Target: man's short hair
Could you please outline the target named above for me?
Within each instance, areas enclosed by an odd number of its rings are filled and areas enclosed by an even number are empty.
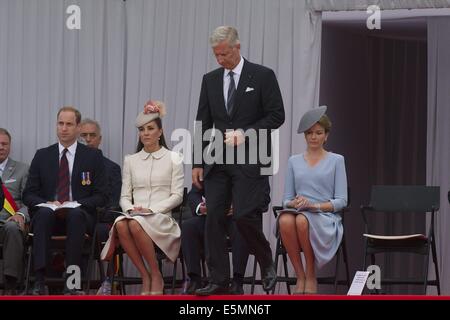
[[[68,112],[66,111],[73,112],[75,115],[76,119],[76,123],[77,125],[80,124],[81,120],[81,113],[75,108],[71,106],[65,106],[61,108],[60,108],[57,114],[57,118],[58,118],[61,112]]]
[[[82,126],[88,124],[94,125],[96,128],[100,136],[101,136],[101,128],[98,122],[95,120],[89,118],[85,118],[81,121],[80,125]]]
[[[11,136],[9,132],[7,132],[9,131],[3,128],[0,128],[0,134],[4,134],[4,135],[8,136],[10,143],[11,141]]]
[[[210,43],[212,47],[213,47],[220,43],[220,42],[227,41],[229,45],[233,47],[240,43],[238,33],[236,29],[236,28],[229,26],[218,26],[213,32],[210,37]]]

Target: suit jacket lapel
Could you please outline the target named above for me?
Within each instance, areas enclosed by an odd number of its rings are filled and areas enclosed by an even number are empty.
[[[57,189],[59,166],[59,150],[58,143],[52,146],[49,151],[49,156],[48,160],[50,161],[50,165],[49,167],[50,171],[48,172],[49,176],[50,177],[43,177],[43,179],[51,179],[51,182],[53,185],[51,190],[55,190],[54,193],[55,195],[57,192],[56,188]]]
[[[245,91],[253,75],[252,75],[248,61],[244,59],[244,63],[239,81],[237,90],[236,95],[236,101],[235,99],[234,107],[230,116],[232,119],[236,113],[236,112],[240,105],[240,102]]]
[[[77,147],[75,155],[74,162],[72,170],[71,182],[72,192],[72,197],[74,197],[74,191],[76,188],[77,183],[78,179],[76,179],[81,173],[80,174],[81,159],[83,159],[83,150],[80,144],[78,144]]]
[[[5,167],[5,169],[3,173],[2,178],[3,183],[9,179],[12,175],[15,169],[16,165],[16,161],[12,160],[13,159],[8,159],[8,161]]]

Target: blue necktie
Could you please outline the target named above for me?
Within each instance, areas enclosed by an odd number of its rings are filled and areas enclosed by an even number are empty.
[[[226,106],[228,115],[230,115],[233,109],[234,105],[235,98],[236,92],[236,88],[234,78],[234,73],[235,72],[231,71],[227,74],[230,78],[230,82],[228,90],[227,102]]]

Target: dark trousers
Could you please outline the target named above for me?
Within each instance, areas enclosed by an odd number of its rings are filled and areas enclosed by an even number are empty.
[[[24,233],[20,229],[17,223],[13,221],[0,221],[0,242],[3,246],[2,250],[3,262],[3,275],[10,276],[19,279],[23,276],[24,266]]]
[[[205,235],[206,216],[196,216],[184,221],[183,220],[181,239],[181,243],[183,255],[187,268],[187,272],[190,277],[195,276],[201,277],[201,261],[202,257],[206,256]],[[247,246],[245,241],[238,231],[231,217],[227,217],[227,234],[229,235],[231,244],[233,269],[234,274],[238,274],[244,276],[247,264],[249,254]]]
[[[206,221],[206,234],[207,260],[210,271],[212,284],[226,285],[229,281],[229,260],[226,241],[226,214],[231,198],[233,206],[233,219],[239,232],[244,239],[249,249],[250,253],[254,254],[261,268],[264,269],[271,265],[273,261],[270,245],[262,231],[261,208],[265,205],[268,181],[267,177],[251,177],[246,175],[238,165],[215,165],[204,179],[205,195],[207,202],[208,213]]]
[[[65,261],[66,267],[73,265],[77,265],[81,268],[83,246],[85,233],[92,233],[95,221],[93,217],[83,210],[79,208],[67,209],[63,212],[54,211],[47,208],[41,208],[33,214],[32,223],[32,230],[34,234],[33,241],[33,250],[32,250],[34,265],[34,270],[40,270],[47,267],[49,262],[50,244],[51,236],[57,234],[59,235],[64,234],[68,237],[65,243]]]

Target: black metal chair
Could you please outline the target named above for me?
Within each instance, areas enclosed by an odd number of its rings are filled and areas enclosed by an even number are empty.
[[[318,277],[317,280],[318,284],[323,284],[334,285],[334,290],[337,294],[337,285],[346,285],[349,289],[350,285],[350,276],[348,262],[347,251],[345,239],[345,231],[344,233],[341,242],[335,256],[336,261],[334,274],[330,276],[326,276]],[[287,252],[282,242],[280,235],[278,233],[275,254],[275,266],[277,269],[277,275],[278,273],[278,265],[279,257],[281,256],[283,260],[283,264],[284,276],[277,278],[277,282],[284,282],[286,285],[288,294],[291,294],[290,285],[295,285],[297,281],[297,277],[290,277],[289,274],[287,262],[288,258]],[[345,272],[346,280],[339,280],[339,273],[340,257],[342,253],[342,255],[345,267]],[[284,208],[281,206],[274,206],[272,209],[276,220],[278,216],[278,212]],[[348,206],[338,213],[342,218],[342,223],[344,226],[344,213],[348,210]],[[272,292],[274,294],[275,287]]]
[[[392,284],[422,284],[424,295],[428,285],[436,286],[438,294],[440,294],[440,284],[436,250],[434,226],[435,220],[435,213],[439,210],[440,202],[440,188],[427,186],[373,186],[372,188],[370,204],[366,206],[361,206],[361,211],[365,225],[365,251],[363,269],[366,270],[367,264],[367,256],[370,255],[372,264],[375,265],[375,255],[381,253],[412,253],[424,256],[423,267],[423,275],[419,278],[396,278],[382,277],[381,284],[391,285]],[[377,216],[371,216],[371,213],[383,213],[391,216],[396,213],[400,214],[402,218],[406,215],[410,218],[412,213],[421,213],[425,215],[430,212],[431,218],[431,222],[428,231],[426,235],[421,233],[416,230],[411,233],[399,235],[374,234],[374,226]],[[432,254],[432,259],[435,268],[436,280],[428,280],[428,270],[430,250]]]
[[[121,247],[117,247],[115,251],[113,258],[115,262],[119,264],[117,268],[118,274],[113,276],[111,281],[114,285],[118,285],[122,294],[126,294],[125,286],[128,285],[141,284],[143,280],[139,277],[133,277],[125,276],[123,272],[123,256],[125,253]],[[181,247],[176,261],[174,262],[171,276],[165,276],[163,275],[165,287],[171,287],[171,294],[175,294],[175,289],[179,283],[181,287],[186,278],[186,274],[184,260]],[[187,188],[184,188],[183,193],[183,199],[180,205],[172,210],[172,218],[175,219],[181,228],[182,224],[183,213],[185,210],[187,199]],[[162,270],[162,265],[164,260],[168,260],[168,257],[160,249],[156,247],[156,255],[161,272]],[[177,281],[178,260],[179,260],[182,270],[182,279]]]
[[[82,253],[84,258],[88,260],[84,272],[82,272],[82,283],[84,283],[83,289],[88,293],[90,289],[91,273],[94,261],[94,254],[96,246],[96,232],[93,232],[93,235],[85,234],[84,237],[84,244]],[[65,242],[67,238],[65,235],[55,235],[51,237],[51,250],[56,261],[60,255],[60,267],[63,268],[65,248]],[[26,251],[27,260],[25,280],[25,293],[28,294],[28,290],[31,280],[33,240],[33,233],[28,233]],[[64,279],[61,277],[54,277],[50,276],[46,278],[46,283],[51,284],[63,284]]]

